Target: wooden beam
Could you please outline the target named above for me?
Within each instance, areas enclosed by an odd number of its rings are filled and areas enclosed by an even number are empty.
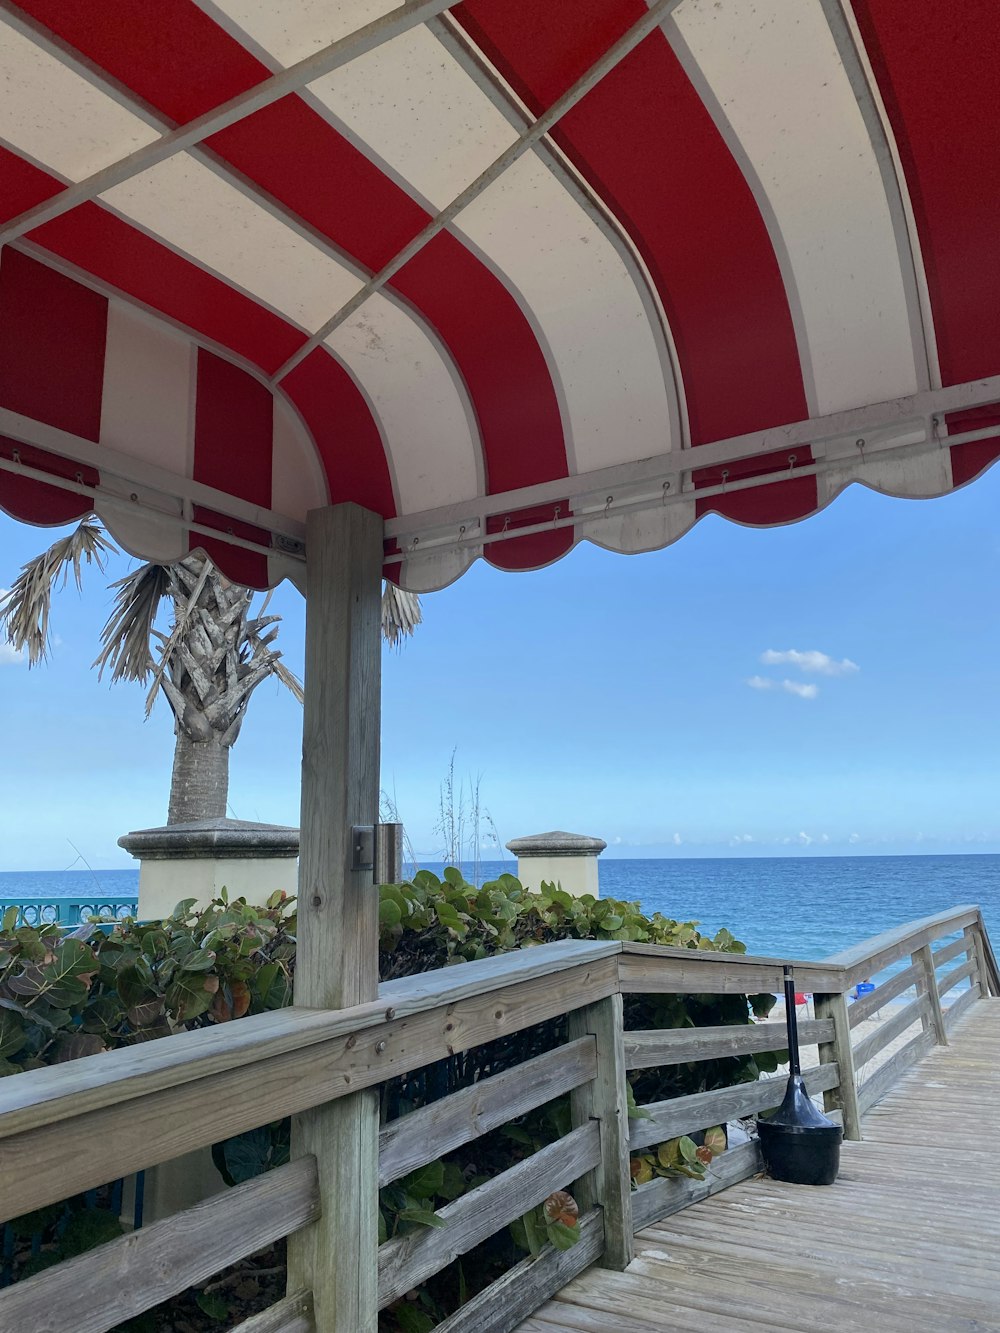
[[[982,957],[985,970],[980,978],[983,996],[990,995],[1000,998],[1000,969],[981,913],[978,909],[974,926],[976,934],[977,948]]]
[[[592,1080],[597,1072],[596,1040],[591,1036],[586,1036],[455,1092],[429,1105],[390,1121],[380,1132],[379,1186],[385,1186],[443,1155]]]
[[[827,1113],[839,1109],[843,1114],[844,1138],[851,1140],[862,1140],[861,1115],[858,1103],[855,1070],[851,1040],[851,1032],[845,994],[814,995],[814,1010],[817,1020],[830,1019],[834,1026],[833,1040],[819,1045],[820,1067],[834,1063],[840,1070],[840,1079],[837,1085],[824,1090],[824,1106]]]
[[[302,1158],[208,1199],[180,1213],[115,1240],[10,1287],[0,1294],[0,1328],[29,1330],[33,1333],[104,1333],[311,1222],[319,1215],[316,1163],[311,1158]]]
[[[633,1030],[624,1032],[624,1048],[627,1069],[637,1069],[724,1058],[762,1051],[783,1050],[787,1048],[787,1028],[783,1022],[767,1022],[707,1028]],[[834,1029],[831,1021],[819,1022],[807,1020],[798,1024],[799,1044],[806,1045],[832,1040]]]
[[[623,1006],[621,994],[614,994],[597,1003],[571,1013],[567,1019],[570,1038],[594,1037],[597,1045],[597,1071],[594,1079],[577,1087],[570,1096],[574,1126],[581,1126],[596,1120],[601,1127],[601,1157],[596,1167],[577,1187],[581,1211],[599,1205],[604,1211],[605,1244],[600,1262],[605,1267],[622,1272],[633,1259],[628,1108],[623,1039]]]
[[[554,1191],[567,1188],[596,1165],[600,1157],[600,1131],[596,1123],[589,1123],[551,1144],[437,1211],[442,1227],[424,1228],[384,1242],[378,1250],[379,1305],[387,1306],[547,1198]],[[340,1326],[330,1326],[329,1333],[340,1333]]]
[[[636,1232],[761,1171],[763,1164],[758,1139],[753,1140],[727,1150],[710,1165],[703,1180],[658,1178],[639,1187],[633,1196],[634,1225]]]
[[[338,1009],[375,1000],[378,995],[378,900],[372,866],[354,868],[352,825],[374,825],[378,819],[380,715],[382,518],[352,503],[311,511],[307,517],[307,600],[301,827],[295,1003],[315,1008]],[[313,1154],[317,1159],[322,1218],[288,1242],[289,1290],[312,1290],[317,1328],[377,1333],[377,1244],[378,1100],[374,1091],[361,1091],[297,1115],[293,1122],[293,1155]]]
[[[229,1333],[315,1333],[311,1292],[297,1292],[289,1295],[282,1300],[235,1326]]]
[[[923,1024],[925,1030],[929,1027],[933,1030],[937,1044],[946,1046],[948,1042],[941,1006],[935,964],[929,943],[915,950],[911,956],[912,962],[920,968],[920,974],[917,984],[918,996],[926,996],[929,1007],[927,1017]]]
[[[635,1119],[630,1122],[630,1149],[634,1152],[676,1137],[761,1112],[781,1104],[787,1087],[787,1078],[775,1076],[753,1082],[665,1100],[647,1105],[643,1109],[649,1113],[649,1119]],[[810,1096],[835,1086],[840,1078],[837,1065],[827,1064],[804,1071],[803,1078]]]
[[[849,1013],[850,1024],[852,1028],[857,1026],[881,1010],[888,1001],[897,997],[912,986],[916,986],[921,976],[921,969],[918,963],[911,965],[885,982],[877,985],[875,990],[862,995],[850,1004]]]
[[[503,1038],[617,991],[617,957],[599,956],[596,961],[532,975],[530,966],[522,969],[532,979],[503,986],[499,974],[487,968],[488,990],[465,992],[480,963],[447,968],[440,982],[444,995],[461,994],[464,998],[416,1011],[411,1017],[387,1017],[383,1008],[379,1025],[343,1030],[329,1040],[259,1060],[246,1051],[242,1067],[230,1067],[221,1073],[31,1129],[29,1108],[22,1107],[15,1113],[25,1129],[5,1139],[0,1154],[0,1221],[105,1182],[108,1168],[106,1158],[89,1150],[93,1142],[114,1142],[116,1174],[123,1174],[285,1116],[310,1109],[497,1038]],[[549,947],[560,962],[575,954],[554,944],[525,950],[521,960],[538,968],[538,956]],[[72,1080],[75,1071],[106,1057],[95,1056],[58,1067]],[[224,1026],[230,1032],[257,1020],[245,1019]],[[184,1044],[187,1035],[147,1046]],[[0,1086],[33,1077],[28,1073],[0,1081]],[[506,973],[508,980],[523,974],[521,968]],[[108,1060],[130,1052],[109,1053]],[[358,1007],[366,1016],[371,1006]]]
[[[509,1333],[575,1277],[597,1259],[603,1245],[603,1221],[599,1211],[595,1210],[579,1218],[580,1237],[576,1244],[564,1252],[547,1245],[538,1255],[530,1256],[517,1263],[496,1281],[473,1297],[435,1328],[435,1333]]]

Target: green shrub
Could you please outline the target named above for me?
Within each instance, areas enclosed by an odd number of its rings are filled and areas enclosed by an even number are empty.
[[[259,909],[224,894],[202,911],[186,899],[162,922],[87,925],[65,935],[56,927],[17,927],[16,912],[7,912],[0,931],[0,1074],[10,1074],[280,1007],[291,1001],[295,951],[294,900],[278,893]],[[451,867],[441,879],[427,871],[380,889],[379,976],[388,980],[562,939],[624,940],[715,952],[746,952],[727,929],[709,938],[692,923],[642,913],[638,904],[570,894],[549,883],[531,894],[510,874],[477,888]],[[387,1186],[380,1194],[381,1239],[436,1223],[434,1211],[569,1131],[569,1103],[564,1097]],[[383,1328],[418,1333],[544,1241],[566,1247],[578,1236],[573,1199],[561,1192],[474,1253],[444,1271],[383,1317]],[[465,1051],[384,1084],[381,1091],[383,1119],[398,1117],[565,1042],[567,1021],[562,1017]],[[764,1016],[774,1000],[772,996],[626,996],[627,1028],[675,1028],[751,1022],[751,1011]],[[770,1053],[638,1071],[628,1095],[632,1105],[755,1079],[777,1063]],[[236,1184],[288,1159],[287,1120],[222,1142],[214,1147],[215,1160],[227,1182]],[[632,1175],[639,1183],[656,1175],[701,1175],[713,1155],[725,1147],[721,1128],[699,1145],[686,1137],[635,1156]]]

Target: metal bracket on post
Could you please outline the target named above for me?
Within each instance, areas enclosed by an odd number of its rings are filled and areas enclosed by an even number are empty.
[[[374,873],[375,885],[399,883],[402,879],[403,849],[403,824],[396,822],[375,824]]]
[[[375,825],[353,825],[351,831],[351,871],[374,870],[375,860]]]

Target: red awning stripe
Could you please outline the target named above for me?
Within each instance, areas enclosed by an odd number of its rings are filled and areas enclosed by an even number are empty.
[[[792,321],[776,258],[756,203],[733,158],[661,32],[653,33],[560,122],[552,136],[625,226],[653,276],[673,332],[683,373],[692,443],[727,437],[741,429],[759,429],[807,414]],[[552,104],[643,11],[642,0],[556,0],[541,7],[528,0],[469,0],[455,12],[465,28],[535,114]],[[568,29],[579,36],[570,48],[564,38]]]
[[[472,253],[453,238],[445,237],[398,276],[394,285],[438,332],[468,387],[481,433],[488,484],[506,485],[518,473],[519,441],[527,435],[534,441],[531,460],[519,484],[565,475],[568,470],[558,403],[545,359],[528,323],[505,287]],[[211,152],[367,269],[376,269],[427,222],[427,213],[302,99],[292,95],[206,141]],[[269,72],[256,61],[246,64],[244,48],[218,25],[192,19],[190,0],[168,0],[156,8],[131,0],[128,17],[134,40],[125,59],[116,30],[38,0],[28,0],[28,9],[99,65],[173,121],[210,110],[198,93],[177,91],[189,76],[183,63],[161,56],[157,34],[173,23],[196,26],[201,62],[210,59],[219,65],[227,96],[234,95]],[[523,390],[513,404],[502,389],[511,371]],[[486,322],[492,336],[462,336]],[[198,68],[190,76],[197,84]]]
[[[991,0],[931,0],[922,7],[919,24],[906,0],[854,0],[854,8],[894,133],[907,181],[921,244],[935,328],[941,384],[951,385],[994,373],[1000,361],[1000,257],[997,250],[1000,233],[1000,61],[1000,7]],[[953,459],[956,485],[970,480],[1000,456],[1000,441],[980,441],[956,447]],[[947,418],[950,434],[985,424],[1000,424],[1000,415],[955,413]]]
[[[391,0],[268,6],[257,0],[22,0],[0,16],[0,185],[9,243],[0,260],[0,429],[34,451],[31,465],[0,454],[0,492],[33,516],[75,512],[86,499],[115,511],[130,548],[166,558],[196,536],[244,542],[236,576],[259,582],[278,576],[279,546],[293,550],[309,505],[350,498],[386,514],[404,583],[440,587],[480,554],[511,568],[547,563],[582,537],[625,551],[666,545],[708,511],[753,524],[783,523],[815,511],[854,480],[893,494],[937,495],[970,478],[1000,455],[1000,360],[996,103],[1000,13],[991,0],[932,0],[930,21],[916,25],[904,0],[802,0],[790,19],[786,0],[657,0],[470,0],[442,18],[434,0],[394,13]]]

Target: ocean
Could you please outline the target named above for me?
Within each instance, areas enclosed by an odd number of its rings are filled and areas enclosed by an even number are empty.
[[[952,856],[818,857],[703,859],[600,859],[600,882],[603,896],[639,901],[646,911],[699,922],[701,930],[712,933],[725,925],[751,952],[816,960],[903,923],[962,904],[980,904],[991,937],[1000,947],[1000,855],[958,855]],[[53,896],[83,899],[135,895],[139,872],[131,868],[118,870],[43,872],[0,872],[0,901]],[[510,861],[480,863],[479,882],[517,868]],[[178,884],[178,898],[184,897],[183,884]],[[427,867],[440,873],[440,864]]]

